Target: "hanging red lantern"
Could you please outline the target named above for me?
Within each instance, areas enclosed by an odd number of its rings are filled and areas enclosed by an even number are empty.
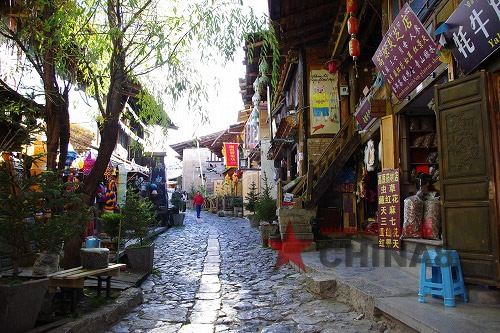
[[[357,56],[358,58],[360,54],[360,45],[358,40],[354,38],[352,38],[349,42],[349,55],[356,58],[354,59],[355,61]]]
[[[347,22],[348,26],[348,31],[349,35],[358,34],[359,30],[359,27],[357,18],[353,16],[350,16]]]
[[[356,13],[357,7],[357,0],[346,0],[346,8],[348,13]]]
[[[327,68],[329,73],[332,74],[333,74],[337,72],[337,62],[335,60],[331,60],[331,61],[327,63]]]

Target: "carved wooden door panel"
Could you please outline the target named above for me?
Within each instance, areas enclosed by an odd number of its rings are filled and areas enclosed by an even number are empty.
[[[439,140],[440,178],[443,236],[445,248],[459,250],[466,281],[477,283],[495,285],[499,284],[498,241],[498,227],[494,204],[494,191],[490,128],[486,92],[487,86],[485,73],[481,72],[444,84],[435,86],[435,97]]]

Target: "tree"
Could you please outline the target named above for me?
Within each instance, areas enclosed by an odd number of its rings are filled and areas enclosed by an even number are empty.
[[[269,184],[267,176],[264,171],[263,180],[263,185],[262,192],[258,201],[256,205],[256,209],[257,215],[260,220],[265,221],[272,222],[276,217],[276,212],[277,206],[276,199],[273,199],[271,195],[271,187]]]
[[[91,91],[98,102],[101,118],[101,129],[102,137],[96,162],[85,183],[84,192],[90,195],[95,191],[98,181],[106,169],[118,134],[118,119],[126,101],[123,97],[132,82],[137,82],[138,78],[146,76],[143,80],[151,79],[154,70],[163,69],[162,76],[168,74],[169,80],[155,81],[156,93],[152,90],[150,95],[138,95],[142,111],[141,119],[147,119],[151,123],[166,123],[163,103],[151,97],[165,92],[173,103],[184,95],[187,99],[187,108],[206,118],[198,103],[205,97],[206,86],[197,80],[199,76],[189,60],[194,45],[198,45],[199,58],[206,62],[220,58],[226,61],[231,59],[249,31],[255,32],[263,36],[264,51],[273,50],[273,64],[276,69],[279,57],[276,39],[272,27],[267,26],[267,20],[257,18],[252,10],[245,10],[241,0],[230,0],[220,3],[210,0],[200,0],[187,4],[182,1],[172,1],[167,4],[158,0],[141,0],[126,2],[115,0],[108,1],[104,12],[100,16],[96,8],[104,9],[102,0],[88,0],[86,10],[89,24],[92,23],[91,33],[84,37],[95,47],[87,47],[77,63],[85,65],[80,70],[88,77],[87,81],[92,82]],[[98,59],[110,59],[106,64]],[[168,16],[162,15],[161,11],[169,12]],[[108,22],[102,21],[105,16]],[[264,55],[261,61],[266,62]]]
[[[55,152],[55,132],[59,133],[61,157],[65,152],[67,113],[62,107],[67,104],[68,84],[61,90],[55,73],[58,68],[60,77],[80,83],[98,103],[101,139],[96,161],[82,188],[82,192],[92,198],[107,167],[117,141],[120,114],[129,98],[136,98],[141,110],[139,118],[149,124],[159,124],[166,128],[167,120],[161,96],[167,95],[171,104],[183,97],[187,99],[187,109],[206,120],[200,101],[206,98],[207,85],[200,81],[200,74],[193,66],[193,50],[202,62],[231,60],[236,50],[246,38],[260,36],[263,53],[260,58],[261,64],[267,64],[267,51],[272,55],[272,83],[276,85],[279,56],[278,46],[272,26],[268,25],[267,18],[259,18],[250,10],[244,7],[242,0],[229,0],[219,3],[213,0],[179,1],[141,0],[128,1],[110,0],[34,0],[26,2],[27,11],[33,10],[33,28],[28,30],[40,46],[39,58],[31,57],[29,48],[24,44],[30,38],[20,39],[20,35],[2,24],[1,34],[15,41],[43,79],[46,98],[49,102],[45,107],[48,138],[48,151]],[[77,265],[80,240],[74,240],[70,256],[74,259],[67,266]],[[161,68],[161,74],[155,78],[155,71]],[[55,156],[49,167],[54,167]],[[146,87],[149,80],[155,83]],[[66,68],[75,69],[69,72]]]
[[[40,77],[43,87],[45,98],[44,114],[45,128],[47,140],[47,170],[55,170],[57,163],[59,171],[64,169],[67,155],[70,133],[69,110],[69,91],[76,74],[71,72],[76,68],[71,64],[72,50],[76,47],[69,37],[69,32],[75,27],[74,12],[74,1],[41,0],[28,0],[15,7],[17,13],[14,25],[10,19],[0,21],[0,35],[10,41],[23,52],[25,58],[30,63],[31,67]],[[55,161],[59,150],[59,162]],[[5,82],[1,81],[2,86],[6,86]],[[59,76],[63,80],[58,80]]]
[[[259,198],[259,196],[257,192],[257,188],[255,182],[256,181],[252,181],[248,194],[244,197],[247,202],[245,204],[245,208],[254,214],[255,214],[256,206],[258,202]]]
[[[127,190],[127,195],[125,204],[121,210],[123,223],[124,235],[124,239],[138,239],[141,246],[144,245],[145,240],[148,235],[151,224],[155,221],[156,213],[153,209],[154,208],[152,202],[144,198],[139,198],[139,194],[132,190]]]
[[[19,261],[25,252],[30,240],[34,242],[37,248],[41,251],[57,252],[65,241],[72,239],[84,229],[91,211],[86,204],[87,199],[85,195],[76,193],[73,188],[68,188],[68,184],[63,184],[58,175],[50,171],[35,175],[29,175],[28,161],[22,161],[16,169],[10,156],[0,163],[0,238],[4,244],[8,244],[12,250],[5,253],[12,257],[14,264],[14,277],[19,273]]]

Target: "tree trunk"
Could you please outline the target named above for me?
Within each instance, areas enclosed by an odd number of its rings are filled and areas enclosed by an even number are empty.
[[[126,80],[125,63],[125,52],[123,46],[123,40],[121,34],[112,34],[113,47],[113,51],[110,63],[110,85],[108,90],[105,114],[101,139],[99,146],[97,159],[90,173],[84,180],[84,185],[81,191],[88,196],[89,203],[93,202],[98,185],[102,179],[109,164],[112,153],[115,149],[119,128],[119,117],[124,107],[123,94]],[[71,241],[65,249],[65,259],[64,257],[65,268],[76,267],[79,265],[79,246],[84,238]],[[108,20],[111,29],[121,29],[121,12],[118,0],[108,0]]]
[[[59,143],[60,149],[58,165],[58,170],[60,171],[64,170],[68,151],[68,147],[70,136],[70,130],[69,107],[69,90],[70,88],[69,85],[65,87],[62,97],[61,103],[59,106],[59,111],[60,115],[59,120]]]
[[[55,56],[54,52],[50,46],[45,45],[45,49],[43,52],[43,64],[42,62],[43,75],[42,79],[43,81],[45,97],[45,118],[46,126],[47,148],[47,170],[56,170],[56,165],[57,153],[59,145],[60,109],[61,102],[63,99],[59,91],[57,83],[56,75]],[[55,11],[53,3],[49,2],[44,6],[43,13],[45,20],[49,20],[53,16]],[[44,32],[48,41],[53,35],[52,29]]]

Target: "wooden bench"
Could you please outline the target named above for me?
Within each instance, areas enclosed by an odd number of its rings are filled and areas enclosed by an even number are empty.
[[[102,280],[106,279],[106,297],[110,298],[110,293],[111,277],[119,275],[120,269],[127,266],[124,264],[110,264],[107,268],[97,269],[86,269],[80,266],[76,268],[61,271],[48,275],[49,281],[49,292],[55,293],[58,286],[61,290],[61,306],[64,307],[65,294],[70,292],[71,296],[70,300],[71,306],[71,311],[74,312],[76,304],[76,290],[84,288],[84,282],[85,278],[93,276],[97,277],[98,281],[97,291],[97,295],[100,296],[102,287]]]

